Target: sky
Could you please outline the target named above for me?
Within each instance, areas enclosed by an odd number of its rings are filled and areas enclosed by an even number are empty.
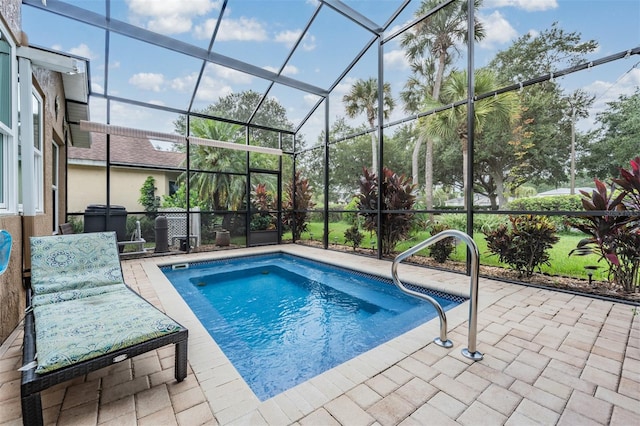
[[[325,5],[301,41],[300,36],[317,7],[317,0],[229,0],[212,51],[275,73],[282,69],[283,75],[324,90],[335,87],[329,99],[329,121],[345,115],[342,98],[356,80],[375,77],[378,64],[377,43],[373,46],[341,81],[336,80],[372,37],[372,33],[348,20]],[[206,65],[199,88],[194,97],[194,89],[203,61],[115,34],[110,37],[107,57],[104,31],[23,5],[23,26],[31,44],[74,54],[89,59],[91,91],[179,109],[186,109],[193,98],[193,108],[200,109],[231,93],[252,89],[262,93],[269,87],[269,81],[212,64]],[[497,52],[508,48],[514,40],[526,34],[536,35],[556,22],[564,31],[581,33],[583,40],[596,39],[599,48],[586,59],[592,60],[640,46],[640,0],[485,0],[477,13],[485,28],[486,36],[475,48],[475,68],[487,65]],[[170,37],[200,49],[207,49],[222,6],[221,0],[112,0],[110,6],[111,18]],[[580,123],[580,129],[586,130],[593,126],[594,115],[622,94],[632,94],[640,85],[640,54],[557,80],[568,92],[581,88],[596,97],[591,116]],[[178,115],[113,101],[110,119],[111,124],[170,132]],[[269,93],[286,108],[290,120],[298,126],[320,97],[277,83]],[[397,98],[410,72],[406,59],[395,38],[384,45],[384,79],[391,84],[393,97]],[[399,0],[345,0],[343,2],[382,28],[403,1]],[[324,123],[324,108],[321,107],[300,130],[308,142],[316,139]],[[384,35],[389,35],[415,18],[414,13],[421,2],[414,0],[389,26]],[[104,14],[104,0],[74,0],[66,2],[91,12]],[[98,97],[91,100],[91,117],[93,121],[106,122],[106,102]],[[460,68],[466,67],[466,48],[460,45],[460,54],[455,63]],[[391,117],[391,121],[402,119],[407,114],[398,106]],[[354,126],[366,122],[363,115],[350,121]],[[284,66],[293,46],[298,42],[298,46]],[[56,0],[42,1],[53,5]]]

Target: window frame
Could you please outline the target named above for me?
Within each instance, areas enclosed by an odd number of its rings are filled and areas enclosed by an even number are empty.
[[[17,135],[18,127],[18,71],[16,50],[16,46],[12,38],[7,36],[10,32],[0,19],[0,39],[8,45],[10,50],[9,59],[9,68],[10,92],[6,95],[9,99],[10,117],[10,122],[6,123],[0,119],[0,215],[7,214],[15,214],[19,212],[18,197],[18,139]],[[0,94],[4,99],[5,94],[0,89]]]
[[[34,156],[33,160],[35,177],[36,203],[35,207],[36,213],[44,213],[44,134],[44,107],[43,98],[37,90],[33,86],[32,95],[31,116],[34,121],[33,154]],[[37,120],[36,117],[36,105],[37,107]],[[37,129],[37,138],[36,135],[36,127]]]

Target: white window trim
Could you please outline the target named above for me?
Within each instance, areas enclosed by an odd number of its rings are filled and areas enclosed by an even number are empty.
[[[12,115],[11,126],[9,127],[0,121],[0,131],[3,137],[3,142],[0,148],[4,150],[2,169],[4,186],[2,189],[4,197],[4,201],[0,204],[0,214],[16,214],[19,208],[18,203],[18,138],[17,134],[18,128],[18,65],[16,53],[16,46],[11,37],[5,36],[11,32],[4,25],[0,19],[0,31],[9,45],[11,50],[11,83]]]
[[[52,143],[52,154],[51,156],[52,166],[55,173],[52,173],[52,205],[53,233],[56,234],[58,233],[59,221],[59,212],[60,208],[59,203],[59,176],[60,172],[59,163],[59,147],[54,140]]]
[[[35,146],[35,142],[34,140],[33,153],[34,178],[35,200],[35,209],[36,213],[44,213],[44,157],[43,153],[44,149],[44,103],[41,95],[33,88],[32,93],[38,103],[39,107],[38,133],[39,141],[38,145],[39,149]],[[33,112],[35,112],[35,105],[32,103],[31,108],[32,113],[30,117],[33,119]]]

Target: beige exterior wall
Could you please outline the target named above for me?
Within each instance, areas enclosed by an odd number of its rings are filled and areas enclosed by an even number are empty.
[[[169,181],[177,178],[177,172],[171,178],[166,172],[144,169],[119,168],[115,167],[111,169],[111,191],[110,204],[122,206],[129,212],[141,212],[145,210],[138,201],[140,197],[140,190],[148,176],[155,178],[156,186],[156,195],[161,197],[169,194]],[[95,204],[106,204],[106,168],[102,165],[85,165],[69,164],[68,169],[68,205],[70,213],[83,213],[88,205]]]
[[[16,213],[0,214],[0,228],[8,231],[12,237],[12,251],[7,271],[0,278],[0,343],[2,343],[19,324],[23,316],[25,305],[25,293],[23,285],[23,277],[28,276],[29,264],[29,235],[50,235],[54,227],[54,205],[52,193],[53,171],[53,142],[59,147],[58,179],[59,185],[59,197],[57,207],[59,217],[63,219],[65,210],[65,171],[66,141],[64,127],[64,118],[66,114],[64,94],[61,75],[33,66],[33,88],[41,95],[43,103],[43,179],[43,210],[34,217],[24,217]],[[21,34],[21,0],[2,0],[0,4],[0,19],[10,30],[10,35],[18,46],[28,39]],[[61,108],[56,116],[54,106],[56,97]]]

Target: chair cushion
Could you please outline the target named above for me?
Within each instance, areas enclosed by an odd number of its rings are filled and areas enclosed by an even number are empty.
[[[39,305],[34,307],[36,334],[37,367],[35,373],[42,374],[94,358],[162,336],[182,330],[181,326],[128,288],[124,287],[119,290],[62,302]]]
[[[110,285],[104,285],[96,287],[75,289],[51,293],[43,293],[33,296],[31,302],[32,306],[37,306],[52,303],[58,303],[102,294],[114,291],[118,291],[126,288],[126,285],[122,283]]]
[[[120,265],[119,255],[114,232],[92,233],[38,237],[31,237],[30,241],[31,253],[31,286],[35,295],[45,294],[78,289],[111,285],[124,282]]]

